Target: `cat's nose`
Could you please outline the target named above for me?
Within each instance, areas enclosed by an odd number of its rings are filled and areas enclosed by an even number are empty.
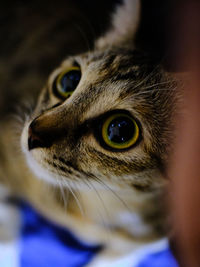
[[[28,149],[31,150],[37,148],[39,148],[50,147],[52,143],[49,137],[38,131],[37,122],[38,121],[34,120],[33,121],[30,125],[28,131]]]

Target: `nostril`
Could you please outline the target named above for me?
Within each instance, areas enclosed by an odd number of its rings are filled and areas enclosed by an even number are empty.
[[[28,149],[31,150],[35,148],[42,147],[44,147],[44,143],[39,139],[35,138],[32,136],[31,135],[28,139]]]
[[[49,147],[51,146],[51,144],[50,140],[46,137],[41,135],[42,134],[36,133],[35,126],[35,121],[33,121],[30,125],[28,131],[28,149],[31,150],[36,148]]]

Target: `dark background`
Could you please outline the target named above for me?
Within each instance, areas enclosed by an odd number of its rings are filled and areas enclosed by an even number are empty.
[[[27,1],[23,0],[11,1],[1,1],[0,12],[0,119],[10,112],[13,112],[18,104],[23,103],[27,99],[33,99],[44,84],[49,74],[66,56],[75,54],[92,49],[94,40],[105,31],[109,24],[110,18],[110,14],[116,2],[121,2],[114,0],[110,1],[102,0],[63,0],[53,1],[41,0]],[[169,1],[151,0],[142,0],[141,22],[137,36],[136,41],[137,46],[149,53],[159,61],[166,58],[166,34],[170,11]]]

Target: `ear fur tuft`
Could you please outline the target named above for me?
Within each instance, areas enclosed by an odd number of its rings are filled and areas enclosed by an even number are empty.
[[[111,19],[112,20],[110,29],[106,32],[104,36],[101,37],[96,41],[95,45],[97,49],[103,49],[110,46],[116,46],[125,43],[127,43],[127,41],[134,40],[134,37],[138,27],[140,14],[140,0],[123,0],[122,4],[118,5],[117,6],[114,13],[112,14]]]

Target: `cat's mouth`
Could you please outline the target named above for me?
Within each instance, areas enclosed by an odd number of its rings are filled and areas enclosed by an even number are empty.
[[[69,183],[70,185],[70,181],[73,182],[77,177],[80,181],[80,176],[79,172],[70,166],[66,167],[65,165],[65,167],[59,164],[56,160],[51,158],[47,158],[44,151],[41,149],[30,150],[30,152],[27,148],[25,152],[26,158],[26,160],[31,170],[32,170],[36,177],[41,179],[47,182],[48,183],[58,186],[60,184],[65,185],[67,188]]]

